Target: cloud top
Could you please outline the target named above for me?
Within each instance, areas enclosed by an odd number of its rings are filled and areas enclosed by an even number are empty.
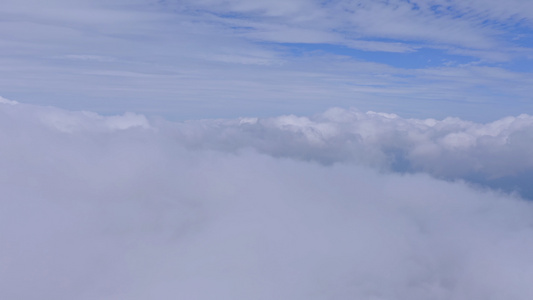
[[[508,117],[489,123],[483,124],[466,121],[456,118],[447,118],[442,120],[428,119],[405,119],[393,114],[371,112],[363,113],[354,109],[348,110],[336,108],[311,117],[302,117],[291,115],[272,118],[255,119],[243,118],[237,120],[195,121],[173,125],[173,134],[187,146],[192,149],[212,149],[230,151],[252,148],[259,152],[278,157],[289,157],[307,161],[315,161],[325,164],[343,163],[347,162],[401,172],[420,172],[430,174],[438,178],[459,179],[482,184],[509,191],[516,190],[529,197],[533,196],[530,186],[527,181],[533,170],[533,161],[529,150],[533,145],[533,117],[524,114],[516,117]]]

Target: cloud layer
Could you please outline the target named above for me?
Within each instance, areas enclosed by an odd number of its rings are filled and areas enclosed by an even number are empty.
[[[533,158],[530,154],[530,150],[533,146],[533,117],[526,115],[505,118],[489,123],[483,124],[465,121],[455,118],[447,118],[443,120],[427,119],[404,119],[392,114],[370,112],[364,113],[355,110],[331,109],[326,112],[312,117],[300,117],[292,115],[270,118],[242,118],[237,120],[195,121],[173,125],[173,134],[188,147],[192,149],[212,149],[230,151],[251,148],[259,152],[278,157],[288,157],[306,161],[315,161],[325,164],[343,163],[347,162],[401,172],[420,172],[430,174],[438,178],[461,179],[511,191],[516,191],[533,198],[533,190],[528,180],[533,173]]]
[[[463,176],[465,170],[478,165],[469,159],[476,157],[482,174],[494,176],[530,169],[523,149],[530,140],[530,116],[521,116],[483,125],[457,120],[404,120],[392,115],[334,109],[312,118],[286,116],[278,118],[169,123],[134,114],[107,117],[85,112],[74,112],[0,101],[0,186],[3,195],[0,201],[0,298],[14,299],[246,299],[531,299],[533,292],[529,280],[533,274],[531,255],[533,248],[533,208],[530,202],[491,190],[475,189],[465,183],[441,181],[425,174],[397,174],[386,170],[403,167],[390,160],[402,151],[407,165],[437,176]]]

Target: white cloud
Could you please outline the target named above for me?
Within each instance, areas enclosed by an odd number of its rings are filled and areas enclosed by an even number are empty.
[[[469,122],[454,118],[439,120],[404,119],[392,114],[370,112],[364,113],[354,110],[332,109],[324,113],[311,117],[286,116],[258,119],[251,122],[246,120],[193,121],[186,123],[173,125],[172,132],[191,149],[224,149],[235,152],[242,149],[251,148],[269,155],[316,161],[327,164],[353,162],[359,164],[404,172],[426,172],[440,178],[455,179],[462,179],[510,191],[516,189],[532,198],[533,193],[527,179],[533,171],[533,162],[529,150],[533,145],[533,117],[526,115],[510,117],[484,124]]]
[[[10,100],[0,96],[0,103],[3,104],[8,104],[13,105],[18,104],[18,102]]]
[[[357,112],[335,109],[311,118],[290,116],[276,118],[209,121],[171,124],[130,114],[109,117],[20,104],[1,104],[0,109],[0,232],[0,298],[11,299],[199,299],[504,299],[531,299],[533,292],[529,279],[533,274],[531,259],[533,206],[528,202],[489,190],[479,191],[462,183],[443,182],[422,174],[400,175],[343,162],[330,167],[291,158],[356,159],[359,154],[382,159],[384,147],[388,145],[425,153],[411,156],[432,172],[432,165],[453,167],[458,155],[478,151],[479,161],[492,168],[494,157],[510,171],[530,146],[531,117],[525,115],[482,125],[456,119],[436,120],[407,120],[391,114]],[[187,149],[193,139],[207,150]],[[432,147],[445,155],[432,157]],[[254,149],[234,152],[245,145]],[[481,143],[492,147],[477,148]],[[506,151],[513,151],[513,160]]]

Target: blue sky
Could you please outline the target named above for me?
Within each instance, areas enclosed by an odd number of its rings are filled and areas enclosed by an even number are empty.
[[[509,115],[532,112],[533,77],[531,71],[533,52],[533,2],[521,0],[503,2],[491,0],[447,1],[442,0],[422,1],[343,1],[247,1],[241,0],[161,1],[143,0],[117,1],[55,0],[46,2],[31,0],[14,1],[6,0],[0,8],[0,73],[0,92],[3,97],[23,102],[110,114],[131,111],[178,120],[208,118],[231,118],[241,116],[273,116],[281,114],[314,114],[332,107],[353,107],[363,110],[383,111],[416,118],[455,116],[484,123]]]

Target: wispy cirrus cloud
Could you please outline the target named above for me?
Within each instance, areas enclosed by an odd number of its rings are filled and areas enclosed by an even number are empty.
[[[528,3],[521,2],[506,8],[495,2],[482,2],[332,1],[292,1],[288,4],[275,1],[144,1],[107,3],[96,1],[53,1],[46,4],[36,1],[7,1],[0,10],[4,26],[0,27],[1,71],[0,87],[4,95],[21,100],[70,108],[94,110],[103,113],[117,113],[129,110],[181,119],[298,113],[307,114],[319,112],[333,106],[358,107],[364,110],[388,111],[416,118],[456,116],[483,121],[533,111],[529,102],[531,74],[528,70],[531,54]],[[487,104],[486,109],[480,110],[474,106],[479,103]]]
[[[521,1],[505,8],[494,1],[484,2],[400,1],[396,1],[297,1],[288,6],[274,1],[202,1],[178,6],[190,9],[201,8],[218,16],[218,20],[226,22],[237,29],[245,32],[248,37],[276,42],[288,42],[327,43],[340,44],[357,47],[357,43],[349,43],[353,40],[364,40],[386,39],[411,43],[419,47],[449,46],[467,49],[490,50],[496,47],[505,52],[510,50],[511,42],[504,35],[507,28],[512,25],[531,21],[526,2]],[[309,34],[290,34],[294,32],[309,30]],[[387,51],[385,47],[380,51]]]

